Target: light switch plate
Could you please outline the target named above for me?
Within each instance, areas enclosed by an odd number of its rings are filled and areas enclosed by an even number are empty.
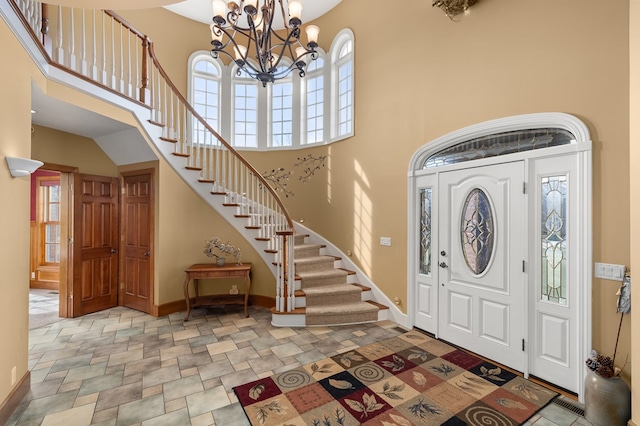
[[[380,245],[383,246],[391,246],[391,238],[389,237],[380,237]]]
[[[625,271],[625,265],[621,265],[601,263],[595,263],[594,273],[594,277],[604,279],[618,281],[622,281],[624,277]]]

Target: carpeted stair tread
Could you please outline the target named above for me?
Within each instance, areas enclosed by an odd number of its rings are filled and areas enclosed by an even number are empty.
[[[359,323],[377,321],[380,308],[362,300],[362,293],[371,289],[367,287],[348,283],[348,276],[356,273],[336,266],[336,262],[341,258],[328,255],[319,254],[326,246],[307,242],[307,235],[294,235],[294,261],[296,280],[299,280],[300,296],[304,295],[304,312],[306,325],[334,325]]]
[[[347,284],[348,273],[346,271],[339,269],[331,269],[331,270],[303,272],[297,274],[300,279],[300,288],[304,290],[310,288],[331,285]]]
[[[348,284],[342,284],[338,285],[332,285],[308,288],[304,290],[304,292],[306,299],[306,307],[329,305],[338,301],[341,303],[357,303],[361,301],[362,295],[362,289],[358,287]]]
[[[294,249],[294,253],[295,259],[299,259],[311,257],[316,257],[320,256],[320,250],[325,246],[317,244],[302,244],[298,245],[295,245]]]
[[[306,325],[322,325],[345,324],[360,323],[364,322],[377,321],[379,309],[375,306],[366,302],[359,302],[355,303],[349,303],[317,306],[310,306],[306,308]]]
[[[328,269],[333,269],[334,267],[335,257],[331,256],[317,255],[319,256],[312,256],[299,258],[295,258],[294,263],[296,270],[301,272],[308,271]]]

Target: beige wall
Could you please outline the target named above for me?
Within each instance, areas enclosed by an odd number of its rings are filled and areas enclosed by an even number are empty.
[[[0,247],[0,268],[2,275],[0,282],[0,323],[5,324],[0,333],[2,348],[0,352],[0,405],[14,388],[11,378],[11,370],[15,368],[17,381],[21,380],[27,372],[28,328],[29,252],[29,206],[30,180],[26,178],[12,178],[6,166],[5,156],[25,157],[30,159],[30,96],[32,75],[40,79],[29,58],[4,24],[0,26],[0,43],[4,55],[11,58],[12,67],[0,67],[0,93],[2,97],[0,105],[0,194],[3,200],[0,210],[0,232],[2,243]]]
[[[76,167],[79,173],[114,177],[118,175],[116,166],[113,162],[92,139],[40,126],[33,125],[34,130],[31,136],[33,158],[48,163]]]

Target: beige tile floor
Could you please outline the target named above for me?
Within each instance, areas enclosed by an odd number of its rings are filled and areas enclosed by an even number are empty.
[[[305,364],[402,333],[402,329],[390,321],[344,327],[278,328],[271,327],[269,309],[250,307],[250,318],[244,318],[239,309],[200,309],[192,312],[192,321],[183,322],[183,312],[158,318],[125,308],[116,308],[74,319],[52,319],[52,323],[30,330],[29,367],[31,371],[31,389],[9,421],[9,425],[215,425],[241,426],[249,424],[232,390],[234,386]],[[582,417],[555,404],[551,404],[526,423],[541,426],[589,424]],[[40,294],[32,307],[40,313],[47,295]]]

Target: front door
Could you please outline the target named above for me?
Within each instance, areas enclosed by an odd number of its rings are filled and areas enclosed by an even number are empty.
[[[122,213],[123,256],[122,279],[124,284],[122,294],[122,305],[151,314],[153,304],[152,257],[153,228],[152,175],[150,171],[142,171],[123,174],[123,202]]]
[[[118,204],[117,195],[118,183],[117,178],[79,174],[75,174],[74,185],[73,251],[73,317],[79,316],[117,306],[118,260]]]
[[[439,308],[438,335],[443,339],[517,370],[524,371],[525,359],[522,346],[524,337],[526,281],[523,267],[526,256],[526,198],[523,193],[524,165],[521,161],[440,173],[438,188],[438,245],[436,254],[439,286],[438,299]]]

